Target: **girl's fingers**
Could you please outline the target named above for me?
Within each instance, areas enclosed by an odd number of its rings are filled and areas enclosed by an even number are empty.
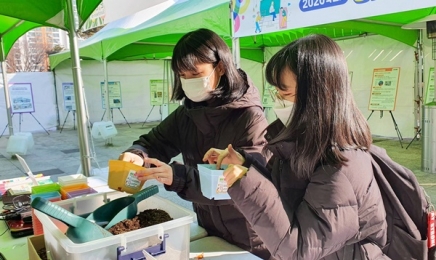
[[[144,162],[147,163],[152,164],[158,167],[161,166],[163,166],[161,165],[165,163],[163,163],[157,159],[153,158],[144,158]]]
[[[215,148],[212,148],[208,150],[205,154],[203,158],[203,160],[205,163],[208,159],[209,160],[210,157],[217,157],[218,155],[218,153],[217,153]]]

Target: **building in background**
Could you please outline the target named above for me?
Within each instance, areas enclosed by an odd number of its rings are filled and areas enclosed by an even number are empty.
[[[28,32],[18,39],[10,51],[7,58],[7,73],[26,72],[34,72],[49,71],[50,69],[48,55],[61,51],[65,49],[69,49],[68,33],[62,30],[50,27],[39,27]]]

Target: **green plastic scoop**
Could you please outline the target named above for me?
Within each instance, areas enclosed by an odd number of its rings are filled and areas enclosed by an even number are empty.
[[[151,185],[132,195],[124,197],[118,198],[103,205],[98,208],[93,212],[87,216],[87,220],[91,221],[103,226],[105,225],[105,230],[110,228],[117,223],[126,219],[131,219],[137,215],[138,211],[137,204],[141,201],[159,192],[158,186],[154,185]]]
[[[112,236],[112,234],[103,228],[96,224],[86,219],[76,215],[53,203],[41,197],[36,197],[31,204],[32,207],[68,225],[66,235],[72,242],[77,243],[84,243],[106,237]]]

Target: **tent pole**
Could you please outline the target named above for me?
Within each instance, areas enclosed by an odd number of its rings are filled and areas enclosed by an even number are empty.
[[[238,37],[234,37],[233,39],[232,37],[232,52],[235,65],[239,70],[240,67],[240,48],[239,39]]]
[[[83,97],[83,83],[81,73],[81,69],[78,50],[77,41],[77,37],[75,31],[75,24],[72,0],[66,0],[67,5],[69,22],[69,29],[68,29],[73,70],[72,68],[74,87],[75,97],[77,118],[78,126],[77,124],[78,132],[79,144],[81,159],[81,164],[82,174],[86,176],[90,176],[91,168],[89,143],[87,127],[88,125],[88,120],[85,109]]]
[[[14,133],[13,129],[13,125],[11,111],[11,107],[9,91],[8,84],[7,73],[6,60],[6,56],[4,50],[4,48],[3,37],[0,37],[0,60],[3,78],[4,91],[5,97],[6,110],[8,123],[9,132],[9,136],[12,136]]]
[[[106,92],[105,95],[105,112],[107,119],[107,121],[112,121],[112,112],[110,108],[109,95],[108,75],[108,73],[107,60],[105,59],[103,60],[104,76],[104,91]],[[108,138],[106,141],[106,145],[111,145],[112,143],[112,138]]]

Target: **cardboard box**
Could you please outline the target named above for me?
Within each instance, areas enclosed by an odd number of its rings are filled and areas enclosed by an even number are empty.
[[[37,252],[43,248],[45,248],[45,244],[44,235],[38,235],[34,236],[31,236],[27,238],[28,248],[29,256],[29,260],[41,260]]]

